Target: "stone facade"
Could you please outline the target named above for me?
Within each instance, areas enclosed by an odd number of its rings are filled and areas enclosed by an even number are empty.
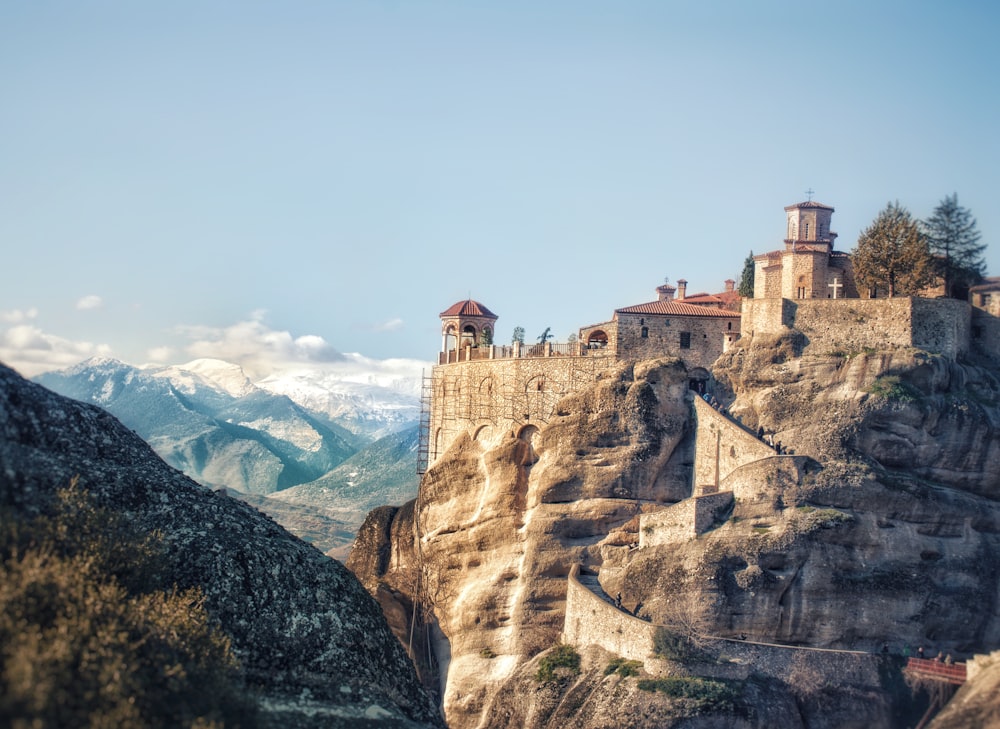
[[[785,245],[782,249],[755,256],[755,285],[754,298],[763,299],[785,298],[794,299],[859,298],[849,255],[832,249],[837,235],[829,229],[834,208],[810,201],[785,207],[787,223]]]
[[[513,435],[530,439],[529,426],[538,427],[547,423],[559,399],[596,379],[614,361],[604,357],[551,356],[509,359],[475,360],[433,367],[431,382],[429,463],[439,457],[459,435],[465,433],[482,442],[496,444],[501,439]]]
[[[657,297],[655,301],[617,309],[610,321],[584,327],[579,330],[579,341],[593,349],[605,348],[619,358],[635,361],[665,356],[674,356],[683,360],[689,369],[707,368],[740,337],[739,295],[733,291],[733,281],[726,281],[726,291],[716,295],[700,294],[690,298],[686,297],[686,283],[683,279],[678,282],[678,289],[664,284],[656,288]],[[674,291],[679,291],[679,297],[674,299]]]

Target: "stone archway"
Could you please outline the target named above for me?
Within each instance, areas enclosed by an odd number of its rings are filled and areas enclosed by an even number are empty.
[[[587,339],[587,347],[591,349],[598,349],[607,347],[609,340],[607,333],[602,330],[595,330],[590,332]]]
[[[525,466],[531,466],[539,459],[535,449],[536,440],[539,432],[538,426],[528,424],[522,427],[517,436],[520,441],[525,444],[523,448],[518,449],[520,465]]]

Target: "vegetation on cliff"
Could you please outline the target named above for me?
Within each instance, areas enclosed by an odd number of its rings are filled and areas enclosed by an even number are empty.
[[[72,486],[59,491],[44,514],[21,524],[9,513],[0,516],[0,688],[0,724],[18,726],[206,727],[210,726],[247,727],[259,723],[253,703],[245,693],[229,638],[208,618],[200,589],[178,590],[163,584],[160,535],[139,533],[126,520],[95,505],[86,492]]]

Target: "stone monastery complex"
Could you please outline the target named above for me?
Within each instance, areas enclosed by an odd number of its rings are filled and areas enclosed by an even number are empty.
[[[510,435],[528,440],[548,422],[560,397],[594,381],[612,359],[627,362],[670,356],[681,358],[688,370],[692,390],[705,393],[711,386],[710,365],[742,337],[777,336],[796,330],[805,338],[803,351],[849,354],[884,347],[912,347],[950,358],[1000,355],[1000,279],[990,279],[970,291],[970,302],[940,298],[906,297],[885,298],[881,290],[860,290],[856,284],[849,254],[833,249],[837,234],[831,230],[832,207],[809,200],[786,207],[786,234],[783,247],[754,257],[754,298],[742,299],[729,279],[721,293],[687,295],[687,281],[657,286],[653,301],[616,309],[609,321],[581,327],[577,343],[499,346],[492,343],[498,316],[476,300],[459,301],[441,313],[442,348],[425,391],[424,438],[421,469],[434,462],[462,432],[484,442]]]

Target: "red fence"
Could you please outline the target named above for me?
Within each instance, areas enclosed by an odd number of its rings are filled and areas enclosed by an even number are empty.
[[[966,681],[966,664],[962,663],[950,664],[934,660],[909,658],[904,670],[923,678],[938,680],[960,685]]]

